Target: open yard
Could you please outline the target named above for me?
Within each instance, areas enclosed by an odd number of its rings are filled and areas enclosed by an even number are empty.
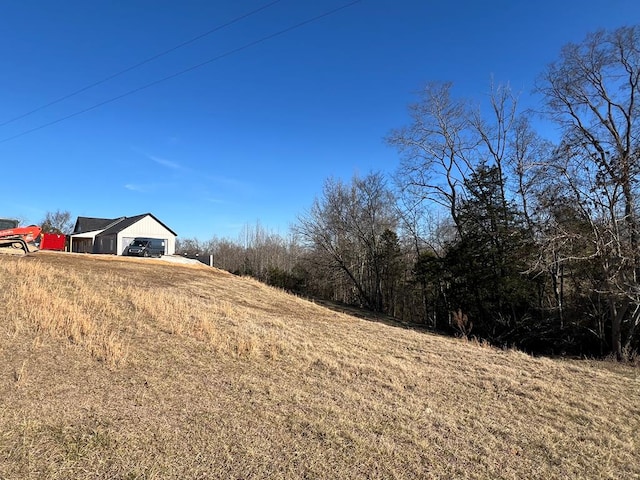
[[[0,303],[3,313],[0,325],[0,479],[330,478],[619,479],[640,478],[640,369],[615,363],[534,358],[516,351],[498,350],[463,340],[445,338],[344,315],[253,281],[200,265],[183,265],[154,260],[44,252],[22,257],[0,254]]]

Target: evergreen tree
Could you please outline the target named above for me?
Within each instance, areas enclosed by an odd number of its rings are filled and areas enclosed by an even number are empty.
[[[449,246],[446,253],[445,264],[450,277],[449,292],[449,302],[454,311],[460,309],[475,323],[477,333],[495,340],[499,339],[507,330],[512,329],[527,310],[535,289],[524,273],[528,269],[525,260],[531,248],[526,229],[518,213],[512,204],[503,197],[503,182],[498,167],[481,164],[465,183],[467,197],[459,206],[460,238]]]

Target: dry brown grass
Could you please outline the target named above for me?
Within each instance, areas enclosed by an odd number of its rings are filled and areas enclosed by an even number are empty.
[[[580,362],[533,358],[515,351],[502,351],[465,341],[443,338],[339,314],[263,285],[205,267],[168,264],[158,261],[41,252],[21,258],[0,255],[0,303],[4,313],[0,328],[0,478],[119,478],[128,479],[201,478],[639,478],[640,373],[637,369],[606,362]]]

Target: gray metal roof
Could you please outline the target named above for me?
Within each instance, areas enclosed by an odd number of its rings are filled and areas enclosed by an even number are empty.
[[[74,227],[73,234],[79,233],[83,233],[92,231],[101,230],[108,228],[109,226],[125,217],[121,217],[116,219],[109,219],[90,217],[78,217]]]

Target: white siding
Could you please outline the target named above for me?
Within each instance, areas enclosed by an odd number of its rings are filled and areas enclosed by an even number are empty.
[[[152,217],[147,215],[136,223],[122,230],[118,235],[117,253],[121,255],[128,244],[134,237],[144,237],[161,239],[165,241],[166,249],[165,251],[167,255],[173,255],[175,252],[175,243],[176,237],[166,228]]]

